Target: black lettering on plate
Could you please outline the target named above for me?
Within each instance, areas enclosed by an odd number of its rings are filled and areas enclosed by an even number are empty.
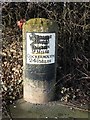
[[[49,53],[50,43],[49,45],[49,40],[52,36],[53,35],[49,35],[43,36],[37,35],[34,33],[32,33],[32,37],[30,34],[29,37],[32,42],[30,45],[32,50],[32,53],[35,54],[42,54]]]

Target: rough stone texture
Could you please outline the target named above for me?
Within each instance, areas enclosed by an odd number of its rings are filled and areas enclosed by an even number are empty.
[[[54,86],[56,78],[56,63],[57,59],[56,61],[57,51],[57,37],[58,27],[56,23],[51,21],[47,19],[41,18],[34,18],[36,19],[32,19],[26,22],[23,26],[23,72],[24,88],[24,100],[25,100],[32,103],[44,103],[50,101],[54,99],[54,93],[55,89]],[[55,63],[51,64],[47,64],[46,66],[46,64],[40,65],[42,64],[37,65],[31,64],[27,64],[26,61],[26,32],[39,32],[56,33],[55,44],[56,44],[55,53]]]
[[[37,103],[44,103],[48,102],[52,100],[54,100],[54,95],[55,87],[54,89],[53,85],[55,82],[55,80],[54,80],[51,82],[50,83],[46,81],[42,81],[36,80],[36,81],[28,79],[29,78],[26,78],[24,84],[24,100],[28,101],[26,102]]]

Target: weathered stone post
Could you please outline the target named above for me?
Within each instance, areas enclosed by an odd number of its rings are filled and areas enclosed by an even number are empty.
[[[57,37],[58,27],[56,23],[48,19],[42,18],[34,18],[36,19],[31,19],[24,23],[23,28],[23,71],[24,89],[24,100],[28,102],[35,103],[45,103],[53,100],[55,95],[55,89],[54,85],[56,81],[56,68],[57,50]]]

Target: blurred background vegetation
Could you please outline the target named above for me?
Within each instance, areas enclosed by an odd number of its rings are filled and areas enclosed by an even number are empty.
[[[74,3],[76,2],[70,2],[66,3],[62,2],[37,2],[39,3],[33,2],[9,2],[11,3],[4,2],[6,3],[2,3],[2,54],[2,88],[3,102],[4,104],[13,103],[13,101],[17,99],[22,98],[23,94],[23,83],[22,74],[23,68],[22,49],[23,51],[22,42],[22,32],[17,25],[17,21],[21,19],[26,19],[26,21],[32,18],[47,18],[51,20],[53,20],[58,23],[59,28],[58,37],[58,57],[57,62],[58,60],[57,69],[57,80],[55,85],[56,87],[56,97],[61,101],[67,102],[78,103],[81,105],[89,104],[90,88],[90,36],[90,22],[89,24],[90,18],[90,3],[80,2]]]

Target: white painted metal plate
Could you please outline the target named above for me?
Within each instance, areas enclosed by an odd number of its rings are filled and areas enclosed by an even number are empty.
[[[50,64],[55,63],[55,33],[26,33],[26,37],[27,45],[26,47],[27,51],[27,64]]]

